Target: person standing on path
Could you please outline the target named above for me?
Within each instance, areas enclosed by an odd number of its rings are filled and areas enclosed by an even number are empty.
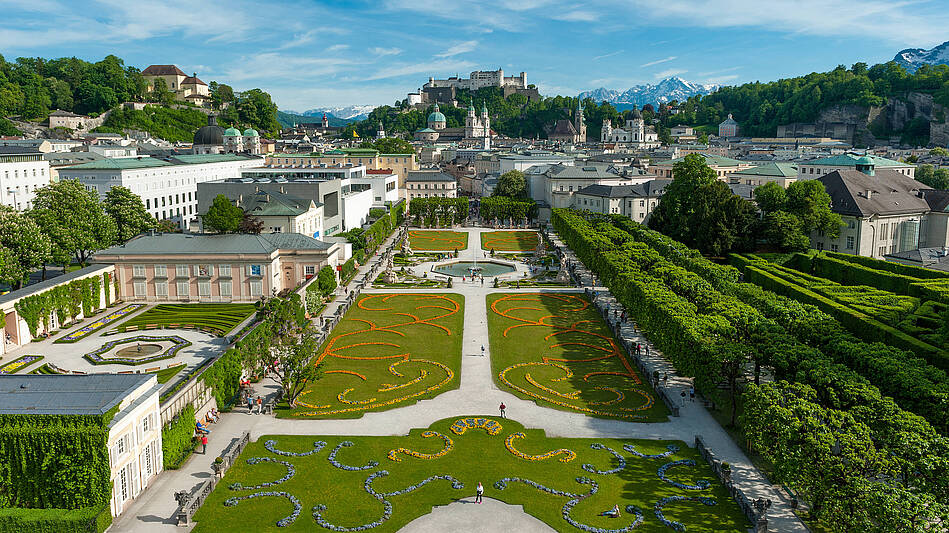
[[[691,386],[689,391],[690,401],[694,403],[695,399],[695,392],[694,385],[692,388]]]
[[[680,394],[680,395],[682,399],[682,405],[684,408],[684,406],[686,402],[686,391],[684,390],[682,390]]]
[[[253,410],[253,407],[254,403],[252,395],[248,394],[247,398],[247,402],[248,414],[252,414]]]
[[[202,454],[206,454],[206,450],[208,442],[208,438],[207,435],[202,435],[201,439],[201,443],[203,447],[202,452]]]
[[[257,410],[257,415],[262,414],[262,399],[259,395],[256,400]]]
[[[482,345],[481,350],[481,356],[483,357],[485,354],[485,347],[486,346]]]
[[[504,402],[500,403],[499,408],[501,418],[506,418],[506,414],[505,413],[506,407],[504,403],[502,403]]]
[[[475,503],[481,504],[482,503],[482,498],[484,490],[484,488],[481,482],[479,480],[476,490],[476,498]]]

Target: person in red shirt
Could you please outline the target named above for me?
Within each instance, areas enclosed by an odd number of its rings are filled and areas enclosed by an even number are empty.
[[[203,447],[202,454],[206,454],[206,450],[208,442],[208,438],[207,435],[202,435],[201,439],[201,443]]]

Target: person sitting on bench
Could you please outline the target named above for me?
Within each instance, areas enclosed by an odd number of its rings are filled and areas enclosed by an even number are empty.
[[[195,425],[196,431],[197,433],[202,434],[208,434],[211,432],[199,421],[197,421]]]

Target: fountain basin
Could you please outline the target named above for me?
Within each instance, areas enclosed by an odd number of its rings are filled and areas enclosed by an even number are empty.
[[[466,277],[474,274],[486,277],[492,277],[514,272],[516,268],[510,264],[494,261],[487,260],[483,261],[454,261],[440,264],[433,267],[434,272],[455,277]]]

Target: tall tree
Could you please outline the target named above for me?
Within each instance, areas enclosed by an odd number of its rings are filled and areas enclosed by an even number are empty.
[[[212,204],[203,218],[204,225],[215,231],[222,233],[229,233],[237,230],[244,216],[243,210],[233,204],[225,195],[219,194],[213,199]]]
[[[157,227],[157,222],[146,210],[141,198],[126,187],[114,186],[106,194],[103,201],[104,210],[115,222],[117,230],[117,242],[123,243],[144,232]]]
[[[775,211],[784,210],[787,199],[786,191],[783,187],[775,182],[769,182],[754,190],[755,201],[764,215]]]
[[[831,211],[831,199],[820,180],[799,180],[789,185],[787,191],[786,211],[795,215],[802,221],[804,232],[809,233],[814,230],[824,231],[830,238],[836,238],[839,234],[842,223],[841,216]]]
[[[32,210],[27,213],[49,238],[52,244],[51,254],[53,262],[66,266],[74,257],[80,264],[84,264],[91,253],[109,246],[115,242],[117,232],[115,222],[105,212],[96,192],[88,190],[77,180],[64,180],[49,185],[37,190]]]
[[[34,270],[43,266],[50,256],[51,244],[49,239],[32,219],[6,206],[0,206],[0,253],[6,257],[0,269],[0,280],[10,284],[14,289],[20,288],[25,277]]]
[[[527,198],[527,187],[525,174],[521,171],[517,170],[511,170],[501,175],[498,180],[498,183],[492,195],[493,196],[505,197],[518,199]]]

